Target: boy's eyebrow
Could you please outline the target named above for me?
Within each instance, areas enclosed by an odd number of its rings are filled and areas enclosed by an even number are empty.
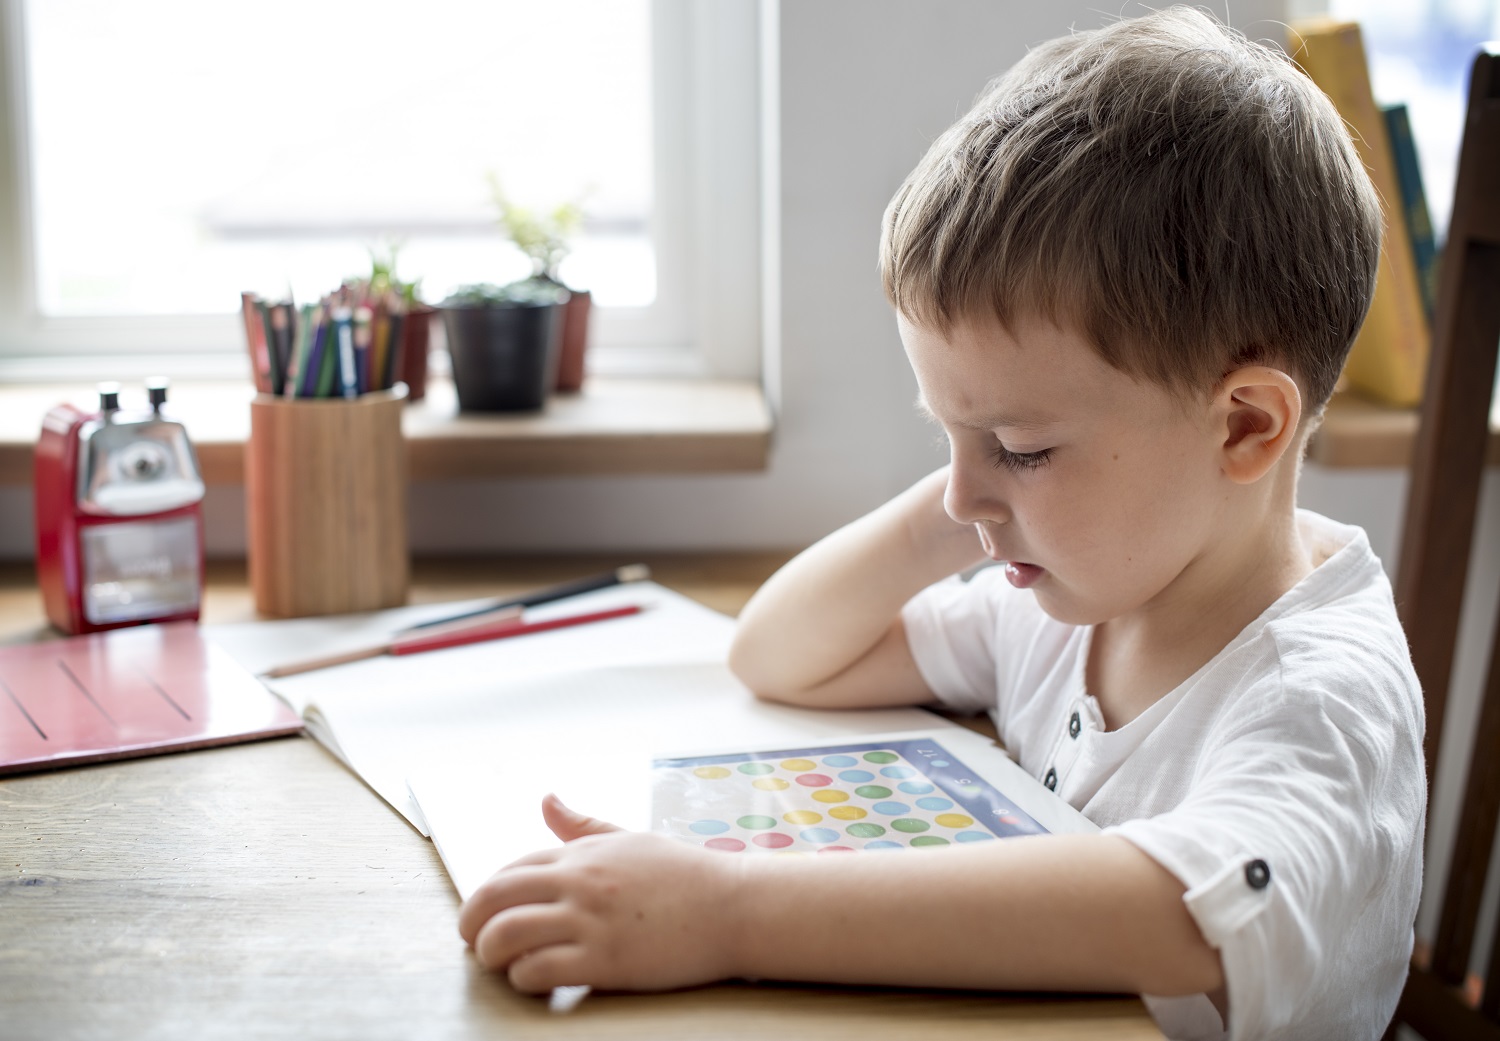
[[[986,430],[1000,428],[1023,430],[1039,430],[1052,425],[1057,421],[1051,417],[1041,414],[1019,413],[995,413],[975,418],[967,422],[960,421],[958,425]],[[928,421],[941,426],[943,422],[932,410],[920,393],[915,400],[915,408]]]

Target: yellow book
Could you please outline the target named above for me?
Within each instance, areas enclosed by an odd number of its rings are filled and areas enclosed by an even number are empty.
[[[1366,320],[1352,348],[1343,374],[1351,388],[1387,404],[1409,408],[1420,402],[1430,347],[1430,338],[1408,232],[1401,208],[1402,198],[1384,116],[1374,99],[1359,24],[1322,18],[1293,22],[1288,49],[1302,69],[1329,97],[1352,130],[1355,143],[1382,201],[1385,224],[1375,292]]]

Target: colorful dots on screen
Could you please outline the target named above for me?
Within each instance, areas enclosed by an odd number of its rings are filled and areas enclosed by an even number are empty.
[[[774,817],[753,814],[741,816],[736,823],[742,828],[748,830],[763,830],[775,827],[777,822]]]
[[[954,837],[957,842],[966,843],[992,840],[996,837],[986,832],[978,831],[966,831],[957,833]]]
[[[813,760],[802,758],[792,758],[781,761],[780,765],[783,769],[794,772],[800,772],[810,770],[814,768],[816,764]]]
[[[952,828],[963,828],[970,827],[975,823],[972,817],[959,813],[944,813],[936,816],[935,822],[942,826]]]
[[[707,848],[728,852],[736,852],[743,851],[746,847],[744,842],[738,839],[730,837],[720,837],[707,840],[703,845]]]
[[[808,787],[823,787],[832,783],[832,778],[824,774],[814,773],[804,773],[797,776],[796,780],[798,784]]]
[[[831,846],[826,846],[817,851],[820,853],[849,852],[855,852],[851,847],[836,845]]]
[[[886,833],[886,829],[880,825],[867,822],[850,824],[847,829],[848,834],[857,838],[878,838]]]
[[[971,782],[970,783],[962,784],[958,786],[960,794],[970,797],[975,797],[983,794],[983,789],[978,785]]]
[[[896,801],[882,801],[874,804],[873,809],[875,812],[892,816],[898,816],[910,812],[910,807],[908,804]]]
[[[890,797],[892,793],[891,789],[878,785],[865,785],[856,789],[856,794],[864,798],[871,799],[882,799]]]
[[[739,765],[738,770],[743,774],[754,776],[760,776],[774,772],[775,767],[769,763],[756,761],[743,763]]]
[[[1016,825],[1020,823],[1019,818],[1013,815],[1007,814],[1000,816],[998,819],[1000,823],[1010,825]]]
[[[867,843],[863,848],[867,850],[876,850],[901,849],[905,848],[901,843],[889,840],[878,840]]]
[[[900,818],[891,822],[891,827],[895,830],[906,833],[915,833],[924,832],[929,829],[929,824],[925,821],[918,818]]]
[[[917,776],[917,772],[910,767],[902,766],[888,766],[881,769],[880,773],[887,777],[895,779],[903,779]]]
[[[952,801],[938,796],[916,799],[916,805],[923,809],[936,812],[950,809],[953,805]]]
[[[813,792],[811,797],[816,801],[827,803],[841,803],[847,801],[849,797],[848,793],[838,789],[824,788]]]
[[[729,829],[729,824],[725,821],[710,819],[701,819],[689,825],[690,830],[697,834],[708,835],[716,835],[721,834]]]
[[[844,770],[839,774],[840,779],[846,782],[855,784],[873,781],[874,775],[869,771],[857,769],[850,769]]]
[[[942,759],[934,759],[930,761],[930,765],[937,768],[945,768],[951,765],[949,761]]]
[[[694,769],[694,774],[698,777],[711,780],[720,779],[730,776],[730,771],[722,766],[701,766]]]
[[[899,757],[894,753],[887,751],[873,751],[865,754],[863,758],[868,762],[879,764],[886,764],[896,762]]]
[[[933,785],[922,781],[905,781],[898,785],[899,789],[906,794],[915,795],[922,795],[930,793],[935,790]]]
[[[949,844],[949,840],[938,836],[926,835],[920,835],[911,839],[911,845],[915,847],[929,847],[944,846]]]
[[[768,832],[754,836],[752,842],[758,846],[772,850],[783,849],[793,843],[792,837],[781,832]]]
[[[800,837],[805,841],[816,844],[826,844],[836,841],[839,837],[838,833],[832,829],[820,827],[807,828],[800,832]]]
[[[786,789],[790,786],[788,781],[782,778],[776,777],[760,777],[751,782],[752,786],[759,790],[768,791],[781,791]]]
[[[807,825],[819,823],[822,819],[822,814],[809,810],[793,810],[783,815],[783,819],[789,824],[796,825]]]
[[[857,765],[858,761],[855,757],[847,755],[831,755],[823,758],[823,765],[834,768],[851,767]]]
[[[828,810],[829,816],[836,819],[849,821],[862,819],[867,815],[867,811],[863,808],[851,805],[837,805]]]

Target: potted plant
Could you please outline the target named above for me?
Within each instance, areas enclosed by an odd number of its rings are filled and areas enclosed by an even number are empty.
[[[562,320],[556,381],[553,389],[562,392],[577,391],[582,386],[592,293],[566,286],[558,276],[558,267],[571,250],[573,238],[581,227],[583,215],[580,200],[566,201],[546,213],[518,205],[505,192],[498,178],[491,173],[488,181],[503,232],[533,262],[532,280],[563,289],[568,295]]]
[[[556,380],[561,317],[569,294],[559,285],[535,277],[501,286],[487,283],[461,286],[440,304],[452,362],[453,380],[462,411],[520,411],[541,409]]]
[[[368,282],[372,295],[381,295],[390,290],[404,305],[405,319],[401,322],[399,355],[401,371],[398,378],[408,386],[408,404],[424,398],[430,346],[430,324],[436,309],[420,300],[420,279],[412,282],[403,282],[396,276],[396,262],[400,244],[392,243],[381,252],[371,248],[371,272]]]

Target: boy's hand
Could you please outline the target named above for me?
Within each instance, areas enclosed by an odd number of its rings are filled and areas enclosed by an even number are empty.
[[[699,849],[664,835],[628,832],[570,810],[553,795],[543,800],[543,817],[566,846],[529,855],[496,873],[465,902],[460,914],[460,933],[487,969],[507,972],[511,984],[523,992],[540,993],[557,986],[584,984],[606,989],[659,990],[698,984],[732,976],[733,939],[725,934],[737,872],[735,859]]]

